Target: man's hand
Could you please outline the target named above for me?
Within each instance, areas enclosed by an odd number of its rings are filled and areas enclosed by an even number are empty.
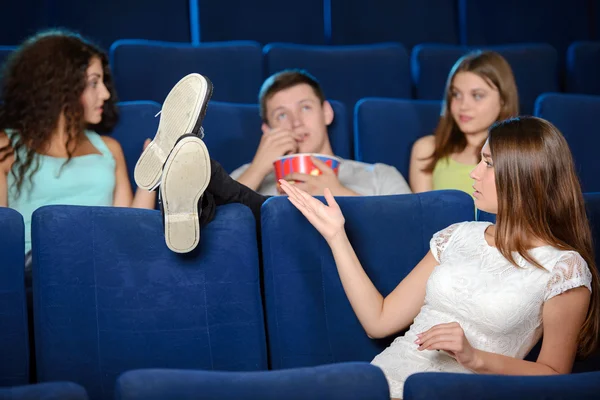
[[[274,162],[280,157],[284,155],[297,152],[298,148],[298,144],[296,140],[296,135],[291,131],[284,129],[278,129],[270,130],[267,128],[263,128],[263,134],[259,145],[251,166],[256,172],[261,174],[263,178],[272,171]]]

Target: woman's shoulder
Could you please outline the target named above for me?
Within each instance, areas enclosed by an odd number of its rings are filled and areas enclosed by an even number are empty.
[[[484,233],[487,227],[492,224],[490,222],[474,221],[464,221],[455,223],[435,233],[430,241],[430,247],[439,262],[442,258],[442,254],[447,247],[452,246],[458,246],[462,248],[467,247],[479,247],[482,242],[476,239],[479,237],[483,238]]]
[[[107,135],[101,135],[95,132],[88,132],[88,137],[91,135],[99,138],[110,148],[121,148],[120,143],[115,139]]]
[[[123,153],[122,147],[119,142],[115,138],[105,135],[99,135],[98,133],[89,131],[91,132],[86,132],[88,136],[92,142],[97,141],[103,143],[110,152],[114,158],[122,157]]]
[[[493,223],[484,221],[465,221],[452,224],[439,232],[446,232],[452,234],[456,233],[464,236],[479,235],[479,234],[483,235],[486,230]]]
[[[585,264],[587,267],[587,263],[580,253],[574,250],[568,250],[560,249],[554,246],[548,245],[544,245],[535,249],[537,253],[542,259],[541,265],[551,273],[558,265],[565,264],[571,266],[578,264]]]
[[[429,157],[433,152],[435,148],[435,135],[427,135],[420,138],[413,144],[412,151],[416,156],[423,157]]]
[[[555,249],[556,256],[554,262],[544,263],[542,258],[542,266],[550,272],[546,286],[544,302],[568,290],[583,286],[592,291],[592,286],[593,276],[590,267],[595,269],[595,266],[590,266],[579,252],[568,250],[561,250]]]

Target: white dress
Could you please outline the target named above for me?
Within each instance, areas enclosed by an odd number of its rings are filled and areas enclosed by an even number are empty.
[[[417,351],[416,335],[440,323],[458,322],[464,331],[469,343],[477,349],[523,359],[542,336],[542,309],[545,301],[567,290],[584,285],[591,291],[591,274],[585,261],[577,252],[559,250],[550,246],[539,247],[531,250],[529,254],[545,268],[534,267],[517,254],[515,259],[521,268],[516,267],[508,262],[495,247],[490,246],[485,239],[485,230],[491,224],[487,222],[466,222],[452,225],[434,235],[430,242],[431,250],[438,263],[427,282],[424,304],[406,334],[395,339],[391,345],[373,359],[372,363],[382,369],[388,381],[392,397],[402,397],[404,381],[412,374],[425,371],[472,373],[443,351]]]

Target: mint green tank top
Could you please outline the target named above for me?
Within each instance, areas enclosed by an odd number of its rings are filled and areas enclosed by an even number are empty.
[[[469,176],[471,172],[477,165],[464,164],[454,161],[451,157],[447,157],[439,160],[436,164],[432,174],[433,182],[433,190],[452,189],[462,190],[472,196],[474,191],[472,187],[474,183],[473,179]]]
[[[7,177],[8,191],[8,206],[20,212],[23,216],[25,224],[25,249],[28,253],[31,248],[31,221],[33,212],[39,207],[48,205],[112,206],[115,186],[115,160],[110,151],[98,133],[90,131],[84,132],[92,144],[100,153],[74,157],[61,169],[66,159],[37,154],[39,161],[39,169],[32,177],[31,185],[27,177],[23,182],[18,198],[15,183],[15,178],[10,171]],[[13,144],[16,132],[6,131]]]

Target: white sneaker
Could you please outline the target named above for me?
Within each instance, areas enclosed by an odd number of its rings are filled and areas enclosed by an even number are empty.
[[[178,253],[187,253],[193,250],[198,244],[200,240],[200,215],[201,211],[200,200],[210,181],[211,171],[211,163],[209,153],[204,143],[199,137],[189,133],[180,138],[167,158],[162,173],[162,182],[160,186],[161,209],[163,217],[165,240],[169,249]]]
[[[185,134],[200,134],[202,123],[206,113],[207,105],[212,95],[213,86],[209,79],[197,73],[193,73],[182,78],[171,90],[164,101],[160,115],[160,120],[157,132],[154,138],[143,152],[136,164],[134,172],[134,178],[138,187],[148,190],[154,190],[161,182],[162,170],[167,158],[180,137]]]

